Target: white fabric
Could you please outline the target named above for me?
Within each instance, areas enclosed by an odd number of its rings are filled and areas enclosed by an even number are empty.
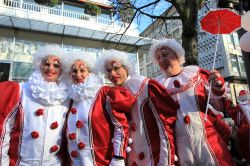
[[[46,105],[54,105],[63,103],[67,98],[68,96],[67,90],[67,86],[64,83],[59,81],[58,84],[55,82],[49,82],[45,81],[42,75],[39,71],[34,71],[29,78],[28,82],[29,88],[31,91],[32,96],[40,102]]]
[[[97,76],[93,75],[88,76],[85,81],[84,83],[77,84],[73,84],[69,85],[68,90],[69,97],[75,101],[75,102],[79,102],[87,99],[88,98],[93,98],[95,95],[97,90],[99,89],[96,87],[103,84],[102,79]]]
[[[145,126],[143,117],[144,118],[142,114],[143,110],[140,109],[144,108],[142,106],[147,98],[148,98],[148,79],[143,76],[135,75],[130,77],[129,76],[123,86],[127,89],[135,96],[136,96],[137,101],[134,105],[131,110],[132,121],[131,122],[136,124],[136,132],[131,130],[130,131],[130,136],[133,140],[133,144],[128,146],[131,146],[131,150],[129,153],[129,158],[128,160],[130,166],[134,162],[136,162],[138,165],[149,166],[155,165],[154,161],[152,157],[152,152],[151,148],[147,145],[151,144],[148,139],[147,130],[149,130],[144,127]],[[160,126],[162,126],[161,121],[157,112],[154,108],[154,102],[153,104],[150,100],[150,107],[151,107],[157,122],[158,127],[159,131],[160,143],[160,152],[159,161],[158,165],[168,165],[168,160],[169,162],[168,155],[169,151],[166,139],[166,135],[165,130]],[[144,159],[142,160],[139,159],[138,156],[140,152],[144,152]],[[145,85],[142,85],[144,81],[145,81]]]
[[[128,165],[132,165],[133,162],[136,162],[137,165],[149,166],[154,165],[152,157],[151,158],[152,154],[150,147],[147,145],[151,144],[148,141],[143,122],[143,118],[141,114],[141,106],[142,102],[144,102],[148,95],[147,90],[145,90],[147,84],[143,85],[142,87],[142,83],[146,78],[147,77],[139,76],[134,76],[128,78],[123,86],[124,87],[130,91],[136,98],[136,102],[131,109],[131,114],[132,120],[129,122],[131,126],[131,123],[136,125],[136,132],[131,130],[131,127],[130,128],[129,134],[133,141],[133,144],[128,146],[132,147],[130,153],[129,151]],[[140,152],[144,152],[144,158],[143,160],[139,160],[138,156]]]
[[[177,112],[177,117],[175,131],[177,149],[178,149],[180,165],[186,166],[195,165],[216,165],[213,157],[210,151],[207,143],[205,138],[203,134],[205,129],[203,125],[203,119],[201,119],[198,108],[196,96],[196,86],[200,83],[201,79],[199,75],[199,68],[196,66],[188,66],[183,68],[182,72],[178,75],[173,77],[166,77],[165,75],[158,78],[159,82],[163,84],[170,92],[173,92],[172,98],[177,101],[179,101],[180,107]],[[185,116],[189,116],[191,123],[188,125],[185,124],[184,119]],[[177,80],[180,84],[180,88],[176,88],[173,82]],[[197,81],[192,81],[195,77]]]
[[[75,158],[72,158],[72,156],[70,156],[74,166],[83,166],[81,165],[93,166],[95,162],[94,163],[93,153],[92,155],[93,149],[91,143],[92,142],[90,132],[91,134],[91,126],[85,124],[91,124],[91,119],[90,112],[96,97],[101,87],[103,87],[103,83],[101,79],[97,76],[93,74],[92,74],[86,78],[83,84],[69,84],[68,89],[69,97],[73,99],[74,101],[72,108],[74,108],[78,111],[74,114],[70,113],[67,122],[69,124],[75,124],[79,119],[84,124],[82,128],[80,129],[77,128],[76,125],[68,125],[67,128],[67,136],[71,133],[76,133],[78,139],[74,140],[69,140],[69,137],[68,140],[68,149],[69,153],[77,150],[79,157]],[[79,141],[83,142],[85,145],[84,149],[80,150],[78,150],[78,145]]]
[[[27,165],[29,163],[33,163],[32,166],[37,162],[35,161],[44,162],[43,166],[47,165],[51,162],[54,165],[58,165],[61,163],[56,155],[58,151],[51,153],[50,150],[51,147],[57,145],[59,149],[61,144],[61,137],[67,110],[69,105],[69,101],[67,100],[63,103],[51,105],[46,105],[42,104],[32,97],[31,91],[30,91],[28,83],[25,83],[21,85],[22,90],[21,101],[24,112],[23,117],[22,140],[20,147],[20,154],[21,162],[27,163],[23,165]],[[36,139],[32,139],[31,134],[33,131],[37,131],[39,133],[39,137]],[[37,116],[35,112],[39,109],[43,109],[44,111],[43,115]],[[51,129],[51,124],[57,121],[58,127],[54,129]]]
[[[11,132],[18,117],[20,121],[22,128],[21,127],[20,138],[19,150],[18,153],[20,161],[19,165],[26,166],[44,166],[51,165],[60,166],[61,162],[58,158],[55,152],[51,153],[50,148],[56,144],[60,149],[61,138],[64,122],[68,108],[69,103],[66,99],[67,95],[60,97],[53,97],[54,104],[46,102],[46,105],[41,102],[43,95],[37,98],[34,98],[33,93],[30,88],[34,89],[39,88],[36,92],[40,91],[42,94],[46,94],[46,89],[44,89],[45,86],[40,86],[38,84],[38,80],[33,80],[40,77],[38,73],[34,73],[30,79],[32,83],[30,84],[27,82],[19,84],[20,86],[20,100],[22,107],[22,113],[20,110],[20,115],[17,117],[17,112],[10,113],[10,116],[5,124],[4,141],[2,147],[1,166],[5,166],[9,165],[9,157],[7,156],[10,144]],[[34,131],[36,131],[39,133],[39,137],[37,139],[33,139],[30,134]],[[43,109],[44,111],[43,115],[37,116],[35,112],[39,109]],[[57,122],[59,126],[55,129],[51,129],[50,126],[53,122]],[[58,90],[60,95],[64,94],[65,90],[62,92]],[[42,88],[34,87],[37,85]],[[38,95],[40,93],[35,93],[35,95]],[[54,89],[53,93],[57,92]],[[14,110],[18,110],[20,109],[12,109]],[[47,99],[49,97],[44,97]]]
[[[125,166],[125,161],[122,159],[117,159],[113,158],[111,161],[109,166]]]

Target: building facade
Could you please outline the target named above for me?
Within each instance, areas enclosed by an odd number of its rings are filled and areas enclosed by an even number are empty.
[[[219,71],[223,75],[225,79],[229,84],[228,86],[230,87],[232,99],[236,102],[236,96],[238,96],[240,90],[244,89],[248,89],[244,64],[240,47],[239,46],[239,41],[238,36],[236,32],[229,34],[219,35],[216,56],[217,56],[215,65],[215,69]],[[164,21],[160,20],[157,20],[151,25],[143,32],[140,35],[144,37],[150,37],[155,39],[166,38],[175,38],[181,44],[182,25],[180,20],[168,20]],[[199,31],[198,36],[198,62],[199,66],[208,70],[212,70],[213,59],[215,52],[215,46],[217,38],[217,35],[212,35],[206,32],[201,29],[200,25],[196,25]],[[148,54],[144,53],[139,55],[139,65],[141,73],[150,77],[155,78],[160,74],[159,69],[155,64],[153,64],[152,60],[148,58]],[[210,10],[216,10],[217,2],[213,0],[207,0],[205,5],[199,12],[198,16],[199,20]],[[170,7],[164,14],[168,16],[178,15],[174,7]],[[158,32],[161,31],[161,34]]]
[[[47,44],[56,44],[61,46],[67,51],[74,49],[86,51],[90,53],[90,55],[98,58],[105,49],[110,49],[115,48],[122,51],[128,52],[137,67],[138,55],[142,46],[151,42],[151,40],[139,36],[139,33],[134,24],[127,30],[128,24],[115,19],[111,13],[112,5],[110,1],[106,0],[63,0],[61,1],[53,7],[46,6],[37,4],[34,0],[0,0],[0,75],[1,81],[8,80],[22,81],[27,80],[28,77],[33,70],[32,57],[38,48]],[[86,14],[86,9],[82,8],[86,2],[90,2],[96,5],[101,9],[101,13],[95,16]]]

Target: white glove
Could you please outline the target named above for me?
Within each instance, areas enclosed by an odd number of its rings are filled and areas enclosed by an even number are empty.
[[[119,159],[113,158],[110,163],[109,166],[125,166],[125,162],[124,159]]]

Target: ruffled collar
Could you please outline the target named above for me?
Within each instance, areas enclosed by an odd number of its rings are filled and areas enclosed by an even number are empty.
[[[68,91],[69,97],[73,99],[75,102],[79,102],[84,100],[88,98],[94,98],[97,92],[102,85],[103,87],[103,82],[101,78],[93,74],[91,74],[91,75],[87,77],[84,83],[76,84],[71,83],[68,87]]]
[[[49,82],[45,81],[42,75],[39,71],[34,71],[29,78],[28,83],[29,88],[31,92],[32,96],[40,102],[46,105],[57,105],[63,103],[68,97],[67,91],[67,87],[65,83],[59,82],[58,84],[55,82]]]

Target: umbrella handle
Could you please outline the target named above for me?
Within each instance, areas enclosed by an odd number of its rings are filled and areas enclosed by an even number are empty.
[[[209,89],[207,102],[206,107],[205,114],[204,121],[207,121],[207,115],[209,104],[211,93],[212,80],[211,82],[210,80],[209,85]]]
[[[211,94],[211,90],[212,82],[211,80],[209,83],[209,89],[207,102],[206,107],[204,121],[208,120],[207,119],[207,115],[208,109],[209,105],[208,107],[209,103]],[[217,47],[219,39],[219,34],[217,34],[216,42],[215,47],[214,55],[213,62],[212,70],[214,70],[215,66],[216,59]]]

